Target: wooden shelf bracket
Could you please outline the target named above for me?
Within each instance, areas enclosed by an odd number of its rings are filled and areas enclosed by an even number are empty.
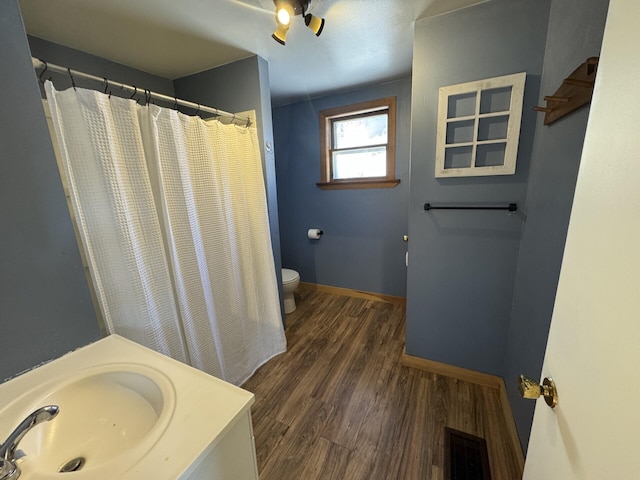
[[[590,103],[593,93],[594,84],[596,76],[599,57],[590,57],[567,77],[563,82],[554,95],[543,97],[547,104],[546,106],[534,106],[533,110],[545,113],[544,125],[548,125]]]

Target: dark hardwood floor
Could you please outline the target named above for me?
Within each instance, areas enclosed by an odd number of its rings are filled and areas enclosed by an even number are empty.
[[[404,306],[302,289],[297,294],[298,309],[287,317],[288,350],[261,367],[242,387],[256,394],[256,401],[252,412],[260,480],[368,479],[421,480],[443,480],[445,426],[485,438],[488,446],[492,480],[517,480],[521,476],[501,409],[498,390],[469,383],[403,366],[401,360],[404,344]]]

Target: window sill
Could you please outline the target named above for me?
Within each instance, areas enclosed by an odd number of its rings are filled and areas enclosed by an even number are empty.
[[[400,179],[380,179],[376,180],[346,181],[322,182],[316,184],[320,189],[327,190],[352,189],[362,189],[385,188],[394,188],[400,183]]]

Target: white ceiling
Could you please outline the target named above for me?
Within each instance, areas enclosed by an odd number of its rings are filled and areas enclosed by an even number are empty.
[[[286,47],[276,43],[271,37],[276,25],[271,0],[19,0],[26,27],[29,34],[170,79],[174,79],[257,54],[269,61],[272,100],[277,104],[338,89],[345,89],[403,76],[411,71],[414,22],[418,19],[462,8],[489,0],[312,0],[310,12],[327,20],[321,37],[316,37],[305,26],[302,17],[296,17],[288,35]]]

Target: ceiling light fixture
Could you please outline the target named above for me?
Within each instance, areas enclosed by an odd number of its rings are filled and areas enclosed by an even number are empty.
[[[285,46],[287,34],[291,25],[292,19],[297,15],[302,15],[304,19],[306,26],[313,31],[316,36],[320,36],[324,27],[325,20],[308,13],[307,10],[309,8],[310,0],[273,0],[276,7],[276,18],[277,26],[276,30],[272,35],[273,39]]]

